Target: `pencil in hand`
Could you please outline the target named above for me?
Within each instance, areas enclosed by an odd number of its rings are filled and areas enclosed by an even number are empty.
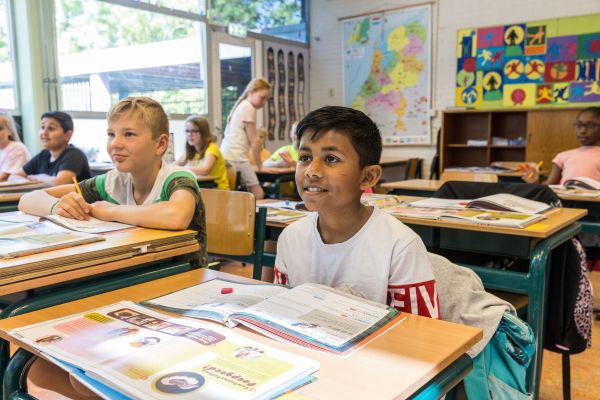
[[[536,165],[535,169],[533,169],[528,173],[527,178],[529,179],[533,176],[534,172],[539,172],[541,165],[542,167],[543,161],[541,161]]]
[[[83,197],[82,192],[75,176],[73,176],[72,179],[76,189],[77,193],[82,197]]]

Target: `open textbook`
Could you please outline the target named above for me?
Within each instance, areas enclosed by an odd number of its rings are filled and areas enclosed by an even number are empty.
[[[117,222],[105,221],[92,217],[87,220],[80,220],[69,218],[54,214],[43,217],[43,218],[51,221],[59,225],[71,230],[89,233],[102,233],[125,229],[133,227],[133,225],[126,224]]]
[[[387,207],[382,210],[395,216],[403,217],[438,220],[444,220],[461,223],[473,223],[481,225],[502,226],[516,228],[523,228],[529,225],[545,218],[545,216],[538,214],[529,214],[489,210],[449,208],[431,208],[408,206],[399,206],[395,207]]]
[[[261,285],[237,283],[217,278],[164,296],[146,301],[142,304],[200,318],[207,318],[232,326],[239,323],[275,339],[297,344],[302,346],[338,354],[348,354],[361,346],[368,337],[382,331],[384,327],[398,322],[399,312],[392,307],[373,302],[320,285],[307,283],[290,289],[281,286],[262,284]]]
[[[32,254],[68,247],[105,240],[103,236],[69,230],[48,221],[39,221],[41,222],[10,224],[4,224],[0,225],[0,259],[12,258]]]
[[[594,190],[574,188],[567,188],[562,185],[548,185],[552,190],[559,195],[564,195],[576,197],[589,198],[596,198],[600,197],[600,190]]]
[[[100,220],[91,216],[89,220],[78,220],[54,214],[43,217],[39,217],[23,213],[19,211],[13,211],[15,212],[0,213],[0,224],[9,223],[30,223],[40,221],[48,220],[54,223],[70,230],[88,233],[102,233],[125,229],[133,227],[133,225],[115,222]]]
[[[585,177],[578,177],[566,180],[563,184],[564,187],[569,188],[575,188],[591,190],[600,190],[600,181],[595,180],[591,178]]]
[[[300,202],[290,201],[278,201],[274,202],[263,203],[258,206],[260,207],[267,208],[267,221],[272,222],[287,222],[296,220],[301,218],[307,215],[308,211],[296,207],[300,204]]]
[[[319,362],[273,348],[245,337],[225,328],[196,321],[173,318],[127,301],[69,316],[8,331],[10,335],[31,346],[66,370],[75,372],[74,376],[99,395],[108,399],[124,398],[161,400],[175,397],[182,400],[201,399],[269,399],[311,380],[310,375],[319,369]]]
[[[551,208],[548,204],[542,202],[526,199],[522,197],[505,193],[501,193],[470,200],[444,199],[436,198],[428,198],[411,202],[411,206],[417,207],[434,208],[450,208],[454,209],[471,208],[500,211],[506,211],[529,214],[535,214],[543,212]]]

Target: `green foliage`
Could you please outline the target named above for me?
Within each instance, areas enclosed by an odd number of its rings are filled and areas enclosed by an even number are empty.
[[[224,25],[231,23],[241,24],[245,26],[249,29],[255,29],[262,30],[274,27],[298,24],[301,22],[301,14],[302,0],[211,0],[210,16],[212,22]]]
[[[183,89],[179,90],[166,90],[146,92],[131,92],[127,94],[130,96],[148,96],[161,103],[167,113],[172,114],[201,114],[205,113],[205,91],[200,89]],[[114,93],[113,95],[112,102],[115,103],[119,100],[118,94]]]
[[[6,6],[4,0],[0,0],[0,63],[10,62],[9,53],[9,45],[8,28],[6,11]]]
[[[199,36],[199,24],[190,20],[101,2],[86,0],[61,0],[57,4],[56,20],[59,54],[77,53],[88,50],[110,48]],[[186,0],[187,3],[193,4],[198,2],[193,0]]]

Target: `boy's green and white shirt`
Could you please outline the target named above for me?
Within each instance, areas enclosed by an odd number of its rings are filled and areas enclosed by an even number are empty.
[[[194,215],[188,229],[197,231],[200,245],[200,250],[198,259],[199,265],[203,266],[207,265],[206,248],[206,242],[205,212],[196,178],[190,171],[184,168],[163,163],[152,188],[150,193],[141,205],[148,205],[168,200],[176,190],[186,190],[192,194],[196,202]],[[114,169],[106,173],[81,182],[80,185],[84,199],[89,203],[104,201],[119,205],[138,205],[135,201],[133,191],[133,181],[130,173],[123,173]]]

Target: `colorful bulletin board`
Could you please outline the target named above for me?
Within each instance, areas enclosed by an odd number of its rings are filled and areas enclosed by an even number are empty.
[[[600,102],[600,14],[563,18],[509,25],[459,30],[457,43],[456,106],[483,108],[545,107],[587,105]]]

